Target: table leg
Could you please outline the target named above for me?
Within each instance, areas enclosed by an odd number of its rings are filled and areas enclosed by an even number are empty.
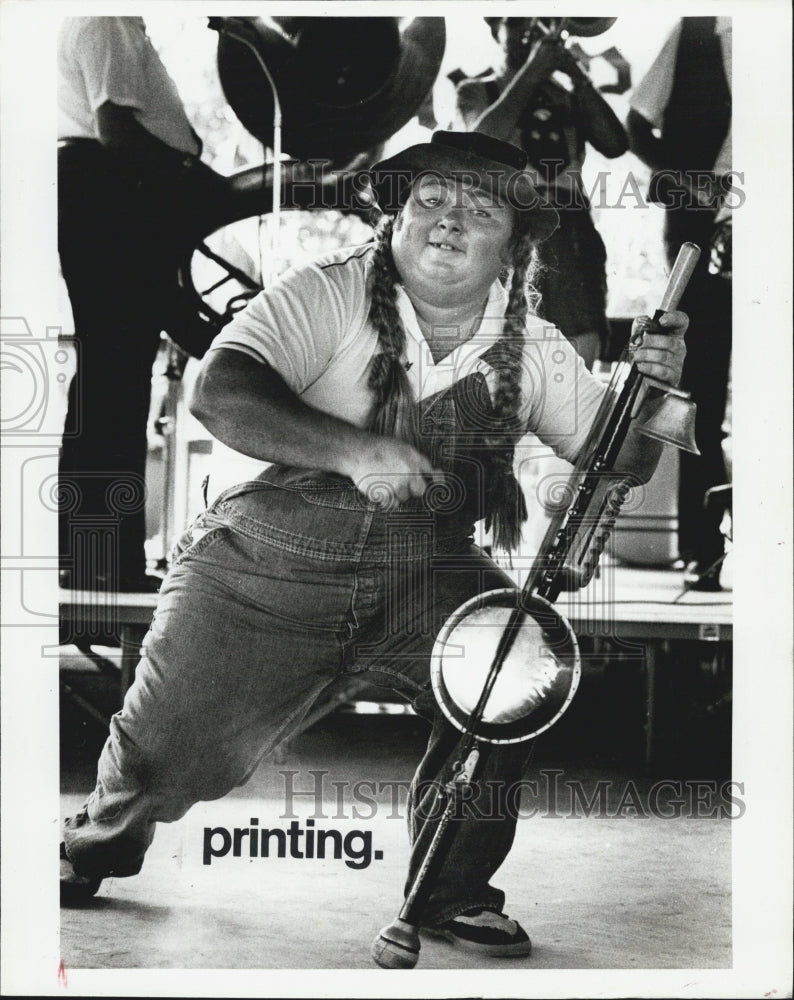
[[[136,668],[141,655],[141,647],[147,632],[147,627],[136,624],[122,624],[120,630],[121,636],[121,671],[120,682],[122,703],[127,691],[134,681]]]
[[[657,642],[650,641],[646,643],[645,658],[645,673],[646,687],[645,694],[646,710],[645,733],[645,767],[650,766],[653,754],[654,746],[655,701]]]
[[[110,721],[107,716],[96,708],[92,703],[70,685],[61,680],[60,685],[60,690],[86,713],[106,730]]]

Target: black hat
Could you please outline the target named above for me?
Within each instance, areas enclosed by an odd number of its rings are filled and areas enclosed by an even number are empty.
[[[210,19],[210,27],[219,31],[218,70],[225,96],[244,126],[256,137],[272,146],[274,104],[263,62],[277,89],[282,110],[282,149],[297,159],[326,159],[339,166],[348,163],[355,155],[383,143],[415,115],[433,86],[444,54],[446,37],[443,17],[417,17],[405,23],[394,17],[236,17]]]
[[[477,187],[499,197],[521,215],[536,241],[544,239],[554,231],[559,221],[556,209],[539,194],[526,170],[527,156],[519,147],[476,131],[468,132],[436,131],[429,142],[415,145],[373,165],[369,172],[371,184],[380,208],[387,213],[398,211],[406,199],[411,184],[421,173],[436,173],[443,176],[473,181]]]

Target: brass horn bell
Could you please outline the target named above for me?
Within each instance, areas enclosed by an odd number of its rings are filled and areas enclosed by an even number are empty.
[[[636,425],[637,431],[649,437],[675,446],[680,449],[696,455],[701,454],[696,444],[694,430],[695,426],[696,406],[692,401],[689,393],[646,378],[645,383],[646,391],[642,399],[641,418]]]

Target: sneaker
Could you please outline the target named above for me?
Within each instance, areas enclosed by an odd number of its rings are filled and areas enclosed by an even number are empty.
[[[531,952],[531,940],[517,921],[511,919],[502,913],[483,908],[474,908],[437,927],[423,927],[430,935],[442,938],[457,946],[467,950],[497,957],[504,956],[528,956]]]
[[[60,904],[67,907],[83,905],[92,899],[100,887],[102,881],[101,877],[87,877],[78,875],[66,853],[65,845],[61,841],[60,848]]]

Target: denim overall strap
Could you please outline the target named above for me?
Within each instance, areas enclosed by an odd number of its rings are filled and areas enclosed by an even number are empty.
[[[490,395],[484,373],[477,371],[463,378],[450,388],[416,403],[418,424],[420,437],[432,462],[447,471],[451,471],[455,454],[459,447],[471,447],[482,443],[483,432],[487,432],[493,413]]]
[[[434,489],[429,490],[428,503],[435,507],[442,532],[456,519],[471,525],[485,517],[485,500],[490,467],[488,436],[492,427],[493,409],[484,373],[475,372],[462,379],[449,389],[417,403],[420,440],[432,463],[446,473],[446,489],[434,497]]]

